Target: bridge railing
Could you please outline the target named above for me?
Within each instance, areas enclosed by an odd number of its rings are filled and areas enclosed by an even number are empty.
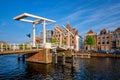
[[[1,43],[0,46],[0,52],[6,51],[10,51],[21,50],[27,50],[38,49],[42,48],[42,45],[40,43],[36,44],[36,47],[34,49],[31,44],[23,44],[25,43],[21,44],[5,44]]]

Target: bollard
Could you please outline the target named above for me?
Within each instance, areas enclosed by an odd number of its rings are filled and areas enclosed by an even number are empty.
[[[20,61],[20,54],[18,54],[18,61]]]
[[[22,60],[24,63],[25,59],[25,54],[23,54],[22,56]]]
[[[62,56],[63,62],[62,60],[62,65],[65,65],[65,54],[63,52]]]
[[[57,64],[57,53],[55,53],[55,64]]]
[[[75,58],[73,57],[75,57],[73,53],[71,57],[72,59],[72,63],[71,64],[73,68],[74,66]]]

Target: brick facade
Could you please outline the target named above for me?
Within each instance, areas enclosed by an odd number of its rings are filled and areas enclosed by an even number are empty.
[[[92,36],[94,39],[96,43],[97,41],[97,34],[95,33],[91,30],[90,30],[85,34],[84,39],[85,40],[87,36]],[[90,50],[90,46],[86,45],[84,45],[84,49],[86,50]],[[92,47],[92,50],[97,50],[97,44],[94,44],[96,45]]]
[[[61,27],[55,26],[53,33],[53,37],[57,39],[58,42],[60,42],[60,35],[63,35],[62,36],[62,44],[67,45],[68,45],[68,32],[64,29],[59,28]],[[70,24],[67,24],[66,27],[74,36],[70,35],[70,46],[73,46],[75,49],[77,45],[76,35],[78,35],[78,31],[74,28],[71,27]],[[62,33],[63,34],[61,34],[61,33]]]
[[[99,34],[94,33],[92,30],[88,31],[89,32],[85,34],[84,39],[85,40],[87,35],[93,36],[96,42],[96,44],[93,49],[93,50],[98,51],[100,50],[109,51],[113,49],[120,49],[120,27],[118,28],[113,31],[110,31],[112,32],[105,30],[107,29],[102,29]],[[89,50],[89,46],[85,45],[84,46],[85,51],[87,46],[88,50]]]
[[[102,29],[98,35],[97,36],[97,43],[98,47],[97,45],[97,50],[105,50],[105,51],[113,49],[112,48],[113,35],[112,37],[113,33],[111,32],[107,32],[106,29]]]
[[[114,44],[113,48],[120,49],[120,27],[116,29],[113,33],[113,46]]]

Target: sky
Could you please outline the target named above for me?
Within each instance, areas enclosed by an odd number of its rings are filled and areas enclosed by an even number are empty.
[[[32,23],[28,23],[19,21],[13,20],[13,16],[14,17],[23,13],[28,13],[43,17],[54,20],[57,22],[50,24],[46,26],[47,30],[54,30],[54,26],[57,25],[62,28],[62,25],[66,25],[69,22],[72,27],[77,29],[80,36],[81,35],[83,37],[85,33],[92,29],[94,32],[99,34],[100,30],[104,28],[112,31],[119,27],[120,27],[120,0],[1,0],[0,3],[0,41],[5,41],[8,43],[24,43],[29,41],[32,40],[25,35],[29,33],[32,34]],[[37,25],[36,26],[36,36],[40,36],[40,32],[44,29],[43,28],[41,24]]]

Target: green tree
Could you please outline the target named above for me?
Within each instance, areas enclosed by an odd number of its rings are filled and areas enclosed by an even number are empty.
[[[64,40],[63,39],[62,44],[66,45],[66,41]]]
[[[85,46],[86,45],[90,46],[90,51],[91,49],[91,47],[95,45],[95,41],[93,37],[91,36],[86,36],[85,42]]]
[[[56,38],[52,38],[51,43],[57,43],[57,39]]]

